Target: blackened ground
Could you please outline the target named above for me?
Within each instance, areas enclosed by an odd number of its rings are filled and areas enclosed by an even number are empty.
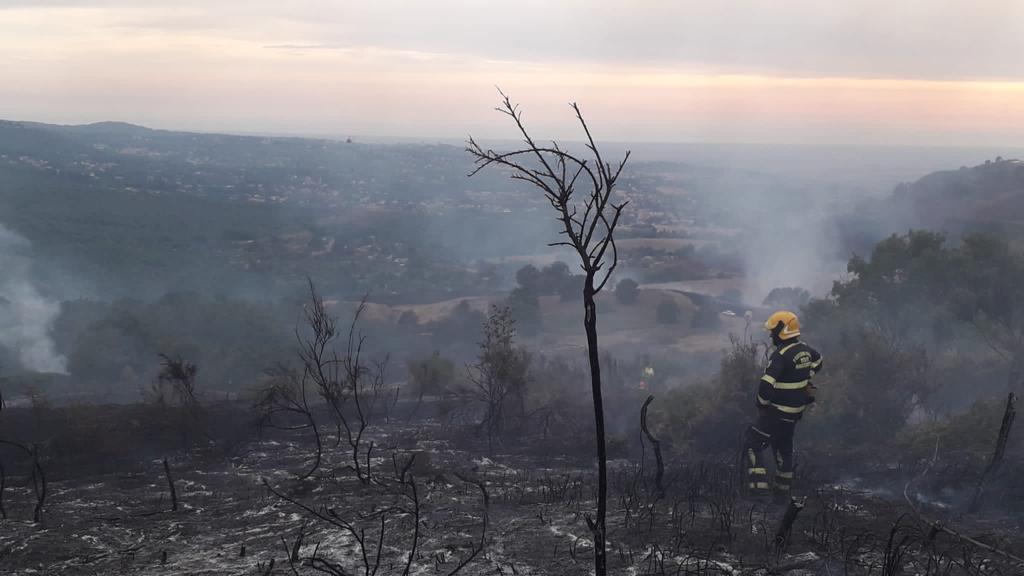
[[[183,437],[172,433],[146,457],[114,460],[84,468],[103,472],[75,474],[71,454],[42,443],[43,467],[53,471],[41,525],[30,522],[35,501],[24,458],[3,451],[7,484],[3,500],[8,518],[0,523],[0,574],[314,574],[316,568],[336,574],[365,574],[378,564],[378,574],[420,574],[513,574],[590,575],[593,551],[586,517],[594,512],[595,481],[588,439],[513,435],[489,450],[475,427],[429,420],[395,420],[372,427],[371,481],[363,484],[348,468],[347,446],[325,430],[325,461],[317,473],[303,481],[297,478],[311,463],[312,445],[308,429],[264,434],[263,438],[171,450]],[[1010,554],[1024,555],[1021,515],[999,496],[1016,484],[1002,477],[989,488],[984,514],[966,514],[963,502],[972,486],[936,478],[947,471],[931,462],[909,468],[885,468],[840,481],[805,466],[795,493],[806,502],[782,548],[776,546],[776,532],[786,508],[742,497],[733,454],[705,463],[666,461],[665,496],[655,495],[652,453],[637,446],[610,463],[609,564],[611,574],[824,574],[1024,574],[1024,566],[932,529],[912,515],[902,493],[907,481],[918,478],[907,492],[928,516]],[[167,456],[180,506],[173,513],[163,463]],[[252,419],[227,411],[210,417],[245,428]],[[416,552],[409,561],[416,526],[411,484],[420,503]],[[112,454],[104,434],[95,433],[93,450]],[[108,412],[113,420],[131,419],[130,407]],[[299,534],[298,562],[288,562]],[[401,470],[416,455],[405,476]],[[79,456],[87,462],[88,445]]]

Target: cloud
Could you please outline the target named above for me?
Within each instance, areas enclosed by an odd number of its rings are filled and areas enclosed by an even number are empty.
[[[525,104],[538,129],[560,138],[576,134],[564,104],[579,99],[607,129],[603,137],[625,140],[867,143],[1019,144],[1024,128],[1024,70],[1017,61],[1024,48],[1024,3],[995,0],[981,8],[960,0],[940,3],[904,1],[679,2],[584,0],[524,0],[501,12],[480,0],[338,2],[331,0],[221,2],[178,1],[70,0],[63,2],[6,2],[0,13],[0,78],[12,79],[0,93],[0,109],[11,118],[71,123],[115,119],[168,128],[343,135],[460,137],[466,134],[500,137],[505,128],[491,112],[497,83]]]
[[[1014,0],[995,0],[981,4],[965,0],[934,2],[922,0],[849,0],[837,3],[813,0],[721,2],[638,0],[627,2],[607,0],[521,0],[501,11],[480,0],[338,2],[323,0],[300,0],[285,3],[267,0],[205,2],[197,0],[94,0],[0,1],[0,6],[45,10],[56,7],[104,10],[115,27],[173,31],[216,31],[228,38],[256,40],[266,45],[373,47],[386,50],[450,54],[487,59],[549,62],[614,63],[747,73],[933,79],[1024,79],[1018,56],[1024,52],[1024,4]]]

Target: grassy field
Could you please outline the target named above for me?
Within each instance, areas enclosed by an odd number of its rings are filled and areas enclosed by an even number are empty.
[[[746,326],[742,318],[723,316],[721,329],[711,331],[694,329],[691,325],[696,307],[687,296],[671,289],[647,288],[640,290],[637,302],[628,305],[618,302],[610,290],[598,296],[600,340],[603,348],[613,349],[621,356],[634,356],[641,353],[716,352],[729,346],[729,333],[742,334]],[[548,353],[576,353],[585,350],[586,342],[582,328],[583,312],[581,301],[562,301],[558,296],[544,296],[539,298],[543,331],[535,336],[520,336],[520,341],[528,347]],[[421,324],[439,320],[450,314],[460,303],[466,302],[471,309],[486,313],[492,304],[502,304],[503,298],[474,297],[456,299],[428,304],[391,306],[380,304],[369,304],[365,316],[395,323],[404,311],[413,311]],[[657,320],[657,306],[664,301],[674,301],[681,311],[677,323],[660,325]],[[709,286],[734,286],[735,281],[710,281]]]

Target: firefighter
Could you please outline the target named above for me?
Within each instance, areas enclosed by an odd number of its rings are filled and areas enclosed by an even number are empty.
[[[788,311],[779,311],[772,314],[764,324],[764,328],[771,336],[774,349],[757,387],[756,402],[759,414],[756,422],[747,429],[745,436],[744,456],[746,460],[748,488],[752,494],[767,494],[770,489],[767,472],[762,456],[764,449],[770,447],[775,458],[775,472],[773,490],[776,502],[788,503],[794,475],[793,440],[795,427],[807,406],[815,401],[815,389],[811,383],[812,377],[822,369],[822,357],[818,352],[800,340],[800,324],[797,315]]]

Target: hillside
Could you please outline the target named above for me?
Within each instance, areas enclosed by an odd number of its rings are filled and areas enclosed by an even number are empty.
[[[955,233],[983,229],[991,231],[993,228],[1015,236],[1024,234],[1024,164],[1019,160],[999,159],[969,168],[932,173],[912,183],[899,186],[893,193],[893,202],[897,208],[904,211],[911,220],[921,227],[942,229]]]
[[[507,194],[481,194],[468,189],[466,175],[470,166],[460,149],[448,146],[384,146],[295,138],[268,138],[171,132],[112,122],[78,126],[61,126],[0,121],[0,224],[30,241],[39,274],[55,271],[75,279],[73,293],[58,295],[155,296],[170,290],[199,290],[251,294],[255,285],[261,295],[291,293],[305,275],[317,275],[328,291],[352,296],[371,291],[381,298],[429,301],[490,287],[470,265],[471,259],[501,253],[515,231],[529,228],[538,219],[523,216],[530,204]],[[474,181],[485,190],[508,191],[509,185],[496,179]]]
[[[39,270],[74,278],[74,290],[57,297],[156,297],[169,291],[192,290],[261,295],[292,295],[306,276],[316,276],[326,293],[346,299],[368,293],[385,302],[426,303],[458,297],[487,295],[508,284],[522,262],[553,257],[547,241],[557,234],[555,221],[537,215],[548,209],[542,196],[491,171],[469,179],[473,160],[458,146],[417,144],[373,144],[305,138],[280,138],[174,132],[109,121],[74,127],[0,120],[0,224],[31,241]],[[721,273],[738,274],[739,259],[719,251],[719,243],[732,243],[734,221],[752,208],[747,204],[739,211],[719,205],[724,171],[657,163],[636,165],[619,188],[632,207],[623,219],[622,266],[648,281],[694,280]],[[769,199],[793,192],[780,184]]]

